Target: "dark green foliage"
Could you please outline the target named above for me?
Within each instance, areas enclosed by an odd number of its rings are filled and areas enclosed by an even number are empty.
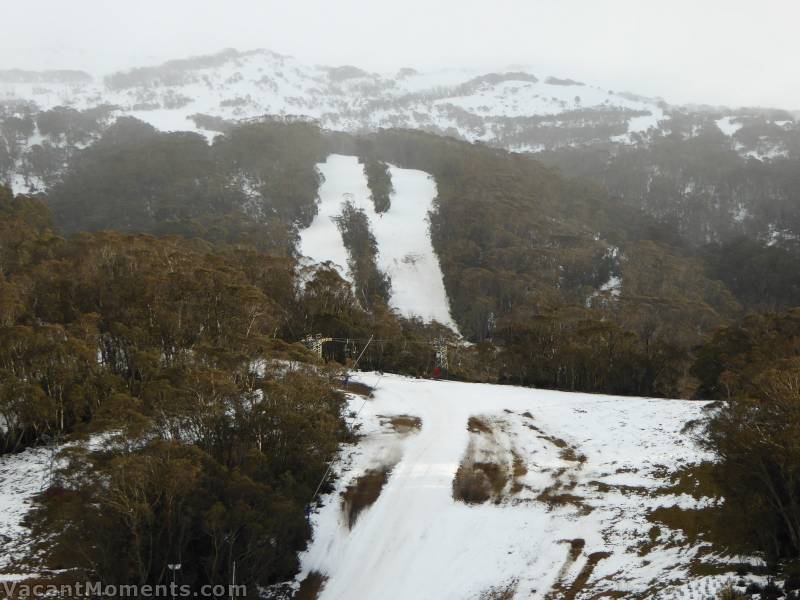
[[[363,159],[364,169],[371,195],[371,199],[374,205],[376,213],[382,213],[388,211],[391,206],[391,195],[394,191],[388,165],[381,161],[367,158]]]
[[[712,466],[714,478],[725,501],[722,512],[730,530],[737,533],[736,544],[741,553],[760,553],[773,569],[783,562],[800,562],[800,452],[796,441],[800,434],[800,310],[796,309],[780,315],[751,315],[741,322],[719,331],[699,352],[694,370],[701,383],[700,394],[727,400],[717,405],[708,418],[704,441],[718,458]]]
[[[341,82],[350,79],[364,77],[368,76],[368,73],[354,66],[348,65],[337,67],[332,67],[328,69],[328,75],[332,82]]]
[[[703,250],[704,257],[711,266],[711,273],[726,284],[731,291],[747,309],[764,311],[782,310],[800,305],[800,271],[797,267],[800,260],[800,254],[795,246],[766,245],[756,240],[741,237],[722,244],[709,246]]]
[[[331,149],[361,155],[377,210],[388,209],[391,182],[386,166],[388,162],[433,173],[439,192],[430,218],[432,239],[442,266],[453,313],[463,333],[474,342],[490,341],[503,349],[508,366],[527,356],[530,373],[493,363],[498,380],[582,390],[669,395],[691,395],[690,350],[710,328],[724,323],[739,309],[726,288],[713,277],[727,278],[724,267],[709,269],[711,250],[697,259],[683,249],[676,231],[588,184],[564,179],[530,158],[421,133],[389,131],[369,137],[323,136],[315,124],[274,120],[231,127],[209,147],[201,137],[188,134],[162,134],[132,119],[120,119],[98,142],[77,157],[62,184],[55,187],[49,200],[59,224],[68,231],[105,228],[202,238],[216,244],[245,243],[275,254],[291,255],[298,228],[309,225],[315,213],[319,174],[315,167]],[[376,249],[364,215],[348,209],[341,223],[352,262],[360,306],[371,310],[388,299],[389,281],[375,266]],[[579,338],[586,323],[592,331],[611,327],[615,334],[594,339],[601,346],[588,353],[577,340],[552,353],[551,335],[531,325],[537,318],[562,320],[563,329]],[[586,358],[598,354],[612,359]]]
[[[150,126],[131,118],[120,118],[98,141],[76,156],[62,182],[54,187],[48,199],[59,227],[67,233],[112,229],[129,232],[176,233],[199,236],[216,241],[258,241],[257,246],[284,254],[291,253],[296,225],[308,225],[315,214],[319,175],[314,166],[324,155],[324,139],[314,125],[272,122],[235,128],[209,146],[203,137],[193,133],[160,133]]]
[[[0,149],[0,169],[5,162],[5,171],[0,171],[1,174],[10,170],[13,165],[13,161],[19,157],[24,146],[35,131],[35,124],[29,110],[15,111],[10,114],[4,116],[0,112]]]
[[[58,533],[53,543],[47,544],[51,564],[90,569],[105,581],[119,583],[153,583],[169,581],[168,562],[183,561],[182,582],[195,585],[230,582],[234,560],[238,579],[252,587],[290,578],[297,569],[297,552],[302,549],[310,532],[304,512],[329,459],[341,440],[341,397],[330,390],[329,381],[304,370],[280,376],[268,368],[266,376],[254,378],[257,391],[270,401],[257,403],[249,396],[236,396],[236,375],[213,373],[192,375],[193,392],[163,405],[165,411],[151,423],[156,433],[140,440],[122,439],[108,444],[106,451],[94,453],[74,452],[52,486],[41,498],[41,508],[30,518],[38,534]]]
[[[369,220],[363,210],[355,208],[352,202],[347,201],[342,206],[342,214],[335,220],[342,235],[343,243],[349,254],[349,267],[355,283],[357,296],[361,304],[366,308],[372,308],[376,302],[388,303],[391,283],[387,275],[379,270],[376,263],[377,245],[374,237],[369,228]]]
[[[706,398],[727,399],[754,393],[754,385],[759,373],[781,362],[800,355],[800,309],[794,309],[782,314],[750,315],[741,321],[715,332],[709,341],[699,349],[693,370],[700,382],[699,395]]]
[[[791,246],[800,229],[798,160],[800,156],[800,137],[797,127],[783,128],[770,121],[773,115],[763,114],[744,115],[738,119],[742,127],[732,138],[721,133],[714,120],[720,116],[709,113],[685,113],[674,111],[649,138],[633,145],[617,145],[598,143],[590,147],[563,148],[542,153],[537,156],[546,163],[560,168],[566,175],[585,177],[604,186],[634,211],[642,210],[680,235],[671,243],[682,245],[693,251],[709,243],[725,245],[745,236],[753,243]],[[768,160],[758,160],[742,155],[746,152],[768,154],[776,149],[780,155]],[[791,307],[780,297],[779,305]]]
[[[10,69],[8,70],[0,70],[0,81],[7,83],[53,83],[84,84],[92,82],[92,78],[88,73],[76,70],[56,70],[32,71],[17,69]]]
[[[67,149],[53,145],[52,143],[46,141],[41,144],[32,145],[24,155],[23,169],[26,173],[38,175],[46,185],[53,185],[57,182],[67,163],[69,153]]]
[[[244,184],[256,193],[256,197],[250,200],[245,208],[256,217],[263,215],[275,215],[291,226],[307,227],[315,217],[317,194],[320,181],[316,163],[324,161],[327,151],[327,143],[319,128],[314,124],[302,122],[289,123],[277,119],[233,128],[224,136],[216,139],[212,149],[213,155],[223,173],[240,185]]]
[[[108,105],[102,105],[81,111],[69,107],[61,106],[36,114],[36,124],[41,135],[49,138],[53,142],[64,141],[69,146],[86,143],[101,133],[107,125],[115,107]]]
[[[476,77],[462,84],[454,91],[454,95],[469,95],[482,88],[508,81],[525,82],[529,82],[534,83],[538,82],[538,78],[531,74],[523,72],[507,72],[503,73],[490,73]]]
[[[188,117],[194,122],[196,127],[221,133],[227,133],[234,127],[233,123],[221,117],[213,116],[205,114],[197,113]]]
[[[421,133],[386,131],[357,144],[359,152],[404,167],[426,170],[435,176],[439,193],[430,217],[432,240],[440,261],[453,314],[462,332],[473,341],[492,340],[501,350],[498,369],[499,380],[555,388],[634,394],[686,396],[692,393],[690,349],[701,341],[703,333],[734,316],[739,308],[724,285],[710,277],[703,263],[666,244],[643,238],[657,228],[654,219],[630,210],[595,186],[565,179],[530,158]],[[621,289],[613,293],[604,287],[612,275],[621,281]],[[345,149],[348,140],[336,140]]]
[[[207,214],[217,215],[226,213],[242,202],[239,191],[227,188],[212,157],[210,148],[201,135],[187,133],[161,134],[151,127],[133,119],[120,119],[101,139],[76,157],[63,182],[54,189],[48,200],[58,224],[67,234],[84,229],[89,231],[112,228],[122,231],[145,232],[166,221],[188,219]]]

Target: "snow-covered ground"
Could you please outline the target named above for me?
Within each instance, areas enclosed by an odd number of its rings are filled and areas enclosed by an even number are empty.
[[[422,317],[426,321],[435,320],[454,329],[455,325],[451,317],[449,304],[438,259],[430,241],[428,215],[438,191],[432,176],[422,171],[389,166],[394,190],[389,211],[376,215],[373,203],[368,202],[363,207],[370,219],[371,227],[379,247],[378,266],[391,277],[391,303],[404,314]]]
[[[724,134],[728,136],[732,136],[738,131],[742,128],[742,123],[734,117],[728,116],[717,120],[715,122],[717,126]]]
[[[190,66],[154,73],[129,87],[109,85],[102,76],[80,83],[40,82],[0,82],[0,101],[30,100],[43,110],[62,105],[84,110],[104,103],[118,107],[118,113],[137,117],[164,131],[198,131],[211,137],[213,133],[198,128],[188,117],[197,113],[237,120],[265,115],[304,116],[319,120],[324,127],[336,130],[359,131],[384,127],[415,127],[454,132],[469,140],[492,141],[493,133],[474,124],[488,118],[527,117],[553,115],[585,108],[632,110],[654,115],[630,118],[629,132],[643,131],[655,120],[663,117],[658,101],[616,93],[591,85],[565,85],[525,67],[501,68],[490,74],[477,69],[442,69],[426,73],[368,73],[349,66],[350,73],[322,65],[307,65],[293,58],[265,50],[241,53],[227,51],[211,64]]]
[[[303,555],[299,582],[312,572],[326,578],[320,600],[463,599],[492,597],[537,599],[563,597],[568,591],[581,599],[604,591],[664,598],[705,598],[723,585],[725,577],[690,580],[687,566],[697,550],[680,543],[681,534],[661,528],[654,541],[648,511],[660,506],[696,506],[694,498],[667,494],[668,473],[706,458],[682,429],[690,421],[701,417],[704,403],[696,402],[564,393],[502,386],[424,380],[360,373],[358,379],[377,388],[372,399],[352,398],[363,436],[357,445],[343,451],[336,487],[313,517],[314,539]],[[454,500],[453,487],[459,464],[494,463],[509,476],[497,498],[479,505]],[[383,468],[391,472],[377,500],[360,514],[351,528],[344,514],[341,494],[365,473]],[[395,416],[420,418],[420,429],[392,427],[391,418]]]
[[[0,570],[6,570],[17,561],[29,558],[28,531],[22,523],[24,517],[30,509],[33,497],[45,489],[55,466],[53,448],[31,448],[17,454],[8,454],[0,456]],[[0,581],[11,579],[8,574],[0,574]]]
[[[341,234],[334,219],[342,213],[342,205],[356,194],[363,195],[369,194],[362,168],[359,162],[348,160],[355,157],[345,157],[338,155],[329,155],[325,163],[316,165],[323,178],[319,191],[319,199],[316,216],[309,227],[301,230],[298,248],[299,253],[317,263],[328,261],[332,262],[344,276],[348,277],[348,254],[343,242]]]
[[[439,262],[431,244],[429,232],[428,212],[437,193],[435,181],[425,172],[389,166],[394,190],[391,196],[391,208],[382,214],[375,212],[363,166],[356,157],[333,154],[317,166],[324,179],[319,191],[318,213],[310,226],[300,232],[299,253],[316,262],[332,261],[351,282],[352,277],[347,268],[348,254],[334,219],[341,214],[343,204],[348,201],[366,213],[378,247],[377,266],[391,277],[390,305],[406,316],[418,316],[427,321],[434,320],[455,329],[455,325],[451,317]]]

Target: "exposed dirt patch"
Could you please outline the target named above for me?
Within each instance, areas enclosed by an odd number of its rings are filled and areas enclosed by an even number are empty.
[[[549,600],[555,600],[562,597],[561,593],[565,592],[564,579],[572,566],[580,556],[585,546],[585,540],[580,538],[569,540],[562,540],[563,543],[568,543],[570,547],[566,558],[557,576],[556,581],[553,586],[551,592],[548,593],[546,597]]]
[[[579,592],[583,591],[597,564],[602,560],[610,557],[612,553],[608,552],[602,551],[589,554],[587,562],[573,583],[564,600],[573,600]]]
[[[569,541],[570,546],[569,557],[573,563],[579,557],[585,546],[585,540],[581,538],[577,538]]]
[[[659,539],[661,536],[661,527],[654,525],[648,530],[648,540],[640,542],[638,546],[638,556],[645,556],[651,552],[655,548],[659,545]]]
[[[422,421],[419,417],[407,415],[398,415],[390,416],[378,415],[382,426],[387,426],[387,425],[397,433],[402,434],[409,434],[420,430],[422,425]]]
[[[342,510],[348,527],[352,529],[356,522],[361,512],[373,504],[378,498],[391,473],[391,467],[386,466],[375,469],[371,469],[356,479],[342,494]]]
[[[488,422],[481,418],[475,416],[471,416],[468,420],[467,428],[469,432],[476,433],[483,433],[487,434],[492,435],[493,431],[491,425],[488,424]]]
[[[471,504],[480,504],[492,500],[498,503],[502,497],[502,492],[508,481],[508,472],[506,466],[493,463],[483,462],[462,462],[455,476],[453,486],[453,498]]]
[[[586,591],[585,588],[597,564],[602,560],[611,557],[611,552],[594,552],[589,555],[586,563],[569,588],[563,591],[560,595],[556,596],[560,600],[575,600],[582,592]]]
[[[667,530],[682,532],[685,537],[680,539],[673,535],[662,543],[668,547],[711,543],[719,547],[735,547],[735,539],[743,534],[733,531],[736,521],[725,514],[725,504],[711,502],[695,508],[683,508],[679,506],[661,506],[649,512],[647,518],[652,524],[665,526]],[[721,494],[715,484],[711,463],[699,463],[680,470],[671,476],[672,485],[653,490],[652,494],[688,494],[696,499],[707,498],[719,498]]]
[[[583,468],[588,459],[586,455],[563,439],[545,432],[534,423],[526,422],[525,426],[536,433],[537,437],[551,444],[559,450],[558,457],[569,465],[556,469],[552,474],[552,483],[536,495],[536,500],[547,504],[550,509],[567,506],[572,506],[579,509],[580,514],[586,515],[593,511],[592,507],[586,504],[583,498],[571,492],[578,486],[578,479],[575,472]],[[533,417],[528,411],[521,415],[532,421]]]
[[[528,473],[528,469],[523,460],[521,456],[516,452],[512,450],[513,462],[513,474],[515,478],[523,477]]]
[[[517,586],[517,581],[515,580],[508,584],[492,587],[482,592],[479,597],[479,600],[513,600]]]
[[[696,499],[700,499],[704,497],[719,497],[721,492],[715,482],[714,475],[714,465],[710,462],[703,462],[686,467],[670,474],[671,485],[665,488],[661,488],[659,492],[667,494],[680,494],[684,493],[689,495]]]
[[[564,460],[568,460],[582,463],[587,461],[587,457],[579,452],[566,441],[556,436],[546,433],[534,424],[528,422],[525,426],[537,433],[538,437],[552,444],[562,450],[561,456]],[[530,419],[534,418],[527,412],[522,415]]]
[[[512,455],[513,459],[512,464],[512,472],[513,478],[511,488],[511,494],[517,494],[523,490],[524,486],[520,480],[528,474],[528,469],[523,459],[516,451],[512,451]]]
[[[621,598],[625,598],[629,596],[629,592],[609,590],[595,594],[596,595],[591,596],[589,600],[598,600],[606,598],[614,599]]]
[[[321,592],[328,578],[320,573],[312,570],[301,583],[299,588],[292,598],[292,600],[316,600]]]
[[[560,482],[556,482],[553,486],[548,487],[537,496],[537,500],[548,505],[549,510],[561,507],[570,506],[577,508],[581,515],[587,515],[591,513],[593,508],[585,503],[584,498],[561,490]]]
[[[570,446],[563,447],[559,445],[562,449],[559,455],[562,460],[583,464],[587,461],[587,457],[582,453],[578,452],[574,447]],[[562,440],[558,440],[565,444],[567,443]]]
[[[633,495],[648,496],[653,494],[653,490],[644,486],[637,486],[621,484],[611,484],[597,480],[588,481],[588,485],[596,487],[597,491],[604,494],[614,491],[628,495]]]
[[[499,504],[504,498],[509,483],[512,479],[515,468],[512,462],[513,453],[498,440],[501,433],[499,424],[482,418],[473,416],[468,419],[467,428],[471,435],[467,449],[453,480],[453,499],[470,504],[481,504],[491,500]],[[520,457],[516,470],[526,469]]]
[[[343,391],[357,395],[367,398],[372,398],[373,396],[374,388],[366,384],[359,382],[351,381],[346,384],[344,384],[340,387]]]

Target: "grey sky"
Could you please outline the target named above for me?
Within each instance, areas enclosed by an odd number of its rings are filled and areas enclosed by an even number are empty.
[[[569,76],[614,89],[664,96],[668,101],[772,105],[800,110],[800,80],[796,63],[800,53],[800,4],[794,0],[673,0],[658,2],[649,0],[340,0],[25,0],[0,0],[0,68],[80,68],[98,73],[233,47],[240,49],[263,47],[313,63],[353,64],[375,70],[394,69],[398,67],[477,66],[495,68],[515,63],[531,65],[544,75]]]

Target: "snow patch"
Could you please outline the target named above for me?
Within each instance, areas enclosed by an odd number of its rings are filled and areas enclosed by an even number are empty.
[[[715,121],[718,128],[727,136],[732,136],[742,128],[743,124],[735,117],[727,116]]]
[[[52,471],[58,466],[54,448],[29,448],[21,453],[0,455],[0,546],[2,557],[0,561],[0,569],[5,569],[13,562],[29,558],[30,552],[28,530],[21,522],[31,508],[33,498],[49,484]]]

